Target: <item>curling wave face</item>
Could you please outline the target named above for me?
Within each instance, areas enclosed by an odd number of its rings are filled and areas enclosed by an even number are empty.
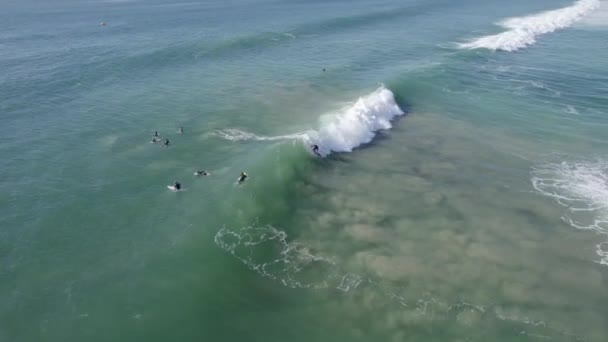
[[[498,50],[510,52],[526,47],[535,43],[538,36],[569,27],[600,6],[600,0],[579,0],[572,5],[564,8],[549,11],[527,16],[510,18],[497,24],[509,30],[502,33],[477,38],[465,43],[459,44],[460,48],[469,49],[474,49],[483,48],[495,51]]]
[[[392,127],[391,121],[397,116],[403,115],[404,111],[396,103],[393,92],[382,86],[373,92],[358,99],[355,103],[336,112],[322,117],[319,129],[294,134],[274,136],[263,136],[237,129],[227,129],[215,131],[215,135],[227,140],[236,141],[263,141],[300,140],[309,145],[315,144],[319,146],[319,154],[326,156],[333,152],[350,152],[355,148],[372,141],[379,130],[386,130]]]

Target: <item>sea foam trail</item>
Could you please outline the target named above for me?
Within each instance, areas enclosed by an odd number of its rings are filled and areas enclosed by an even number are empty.
[[[226,140],[237,141],[267,141],[290,140],[299,140],[308,145],[318,144],[320,155],[325,156],[333,152],[351,152],[354,148],[372,141],[378,131],[392,128],[391,120],[398,116],[403,115],[404,111],[395,102],[394,93],[382,86],[375,91],[358,99],[355,103],[336,112],[322,117],[319,129],[306,132],[276,136],[261,136],[248,132],[236,129],[217,130],[214,134]]]
[[[222,130],[218,130],[214,132],[216,136],[218,136],[221,138],[232,141],[274,141],[285,140],[302,139],[306,137],[306,133],[297,133],[288,135],[272,136],[260,136],[253,133],[248,132],[238,129],[224,129]]]
[[[459,45],[460,48],[471,49],[484,48],[495,51],[498,50],[512,52],[533,44],[536,42],[536,37],[545,34],[553,32],[570,26],[581,19],[592,11],[600,6],[600,0],[579,0],[570,6],[558,9],[527,16],[510,18],[500,22],[497,24],[509,30],[499,34],[480,37]]]
[[[534,169],[532,173],[532,185],[539,192],[554,199],[569,210],[564,216],[564,220],[577,229],[592,230],[603,235],[608,235],[608,162],[602,160],[586,162],[565,162],[545,165]],[[608,265],[608,242],[604,242],[597,245],[597,253],[600,257],[600,263]]]

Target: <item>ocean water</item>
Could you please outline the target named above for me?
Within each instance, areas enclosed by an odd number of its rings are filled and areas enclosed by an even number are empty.
[[[122,1],[4,1],[0,8],[0,341],[602,341],[608,340],[608,2],[601,0],[482,1],[412,0],[300,1],[296,0]],[[149,143],[155,130],[172,144]],[[184,191],[172,192],[166,187],[178,179]],[[235,184],[242,170],[250,175],[244,184]],[[193,176],[199,168],[210,172],[210,176]],[[309,150],[319,144],[319,158]]]

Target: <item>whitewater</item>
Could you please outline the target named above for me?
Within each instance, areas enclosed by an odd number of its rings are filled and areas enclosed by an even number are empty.
[[[608,163],[603,160],[551,163],[534,168],[532,172],[532,186],[540,193],[553,199],[562,206],[568,208],[563,217],[564,221],[577,229],[594,231],[604,237],[608,236]],[[608,242],[602,242],[596,245],[596,252],[600,259],[601,264],[608,265]]]
[[[515,17],[506,19],[496,24],[509,30],[498,34],[491,35],[473,39],[468,42],[459,44],[460,48],[469,49],[476,49],[483,48],[495,51],[499,50],[501,51],[512,52],[534,44],[539,36],[557,31],[571,26],[578,21],[594,10],[600,7],[600,0],[579,0],[572,5],[567,7],[522,17]]]

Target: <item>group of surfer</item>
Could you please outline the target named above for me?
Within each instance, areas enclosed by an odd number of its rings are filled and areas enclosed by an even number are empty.
[[[176,191],[180,191],[182,188],[181,183],[177,181],[176,180],[172,186],[168,186],[170,190]],[[241,172],[240,176],[238,177],[237,182],[238,184],[242,184],[246,180],[248,176],[245,172]],[[194,173],[195,175],[200,176],[206,176],[211,174],[204,170],[199,170]]]
[[[178,191],[182,190],[181,182],[175,181],[173,185],[167,187],[174,191]],[[245,172],[241,172],[237,180],[237,183],[240,184],[244,183],[248,176]],[[208,176],[211,174],[205,170],[198,170],[194,172],[194,176]],[[151,141],[151,143],[155,143],[161,141],[161,138],[158,132],[159,131],[155,131]],[[163,146],[167,147],[171,144],[168,138],[165,138]],[[313,150],[317,155],[318,146],[314,144]],[[180,127],[178,131],[181,134],[185,133],[183,127]]]
[[[161,141],[161,138],[157,131],[156,130],[152,138],[151,143],[156,143]],[[168,138],[165,138],[163,145],[164,147],[168,147],[170,146],[170,142]],[[180,128],[180,133],[183,133],[183,128]]]
[[[248,176],[245,172],[241,172],[237,180],[237,183],[240,184],[244,183]],[[174,191],[180,191],[182,188],[181,183],[175,181],[173,185],[168,187]],[[322,157],[319,151],[319,147],[317,144],[313,144],[311,147],[313,153],[318,157]],[[198,170],[194,172],[194,176],[207,176],[211,174],[207,171],[203,170]],[[161,141],[161,138],[158,132],[159,131],[155,131],[151,142],[154,143]],[[163,145],[165,147],[169,147],[170,143],[169,139],[165,138]],[[184,132],[183,127],[180,127],[178,133],[183,134]]]

